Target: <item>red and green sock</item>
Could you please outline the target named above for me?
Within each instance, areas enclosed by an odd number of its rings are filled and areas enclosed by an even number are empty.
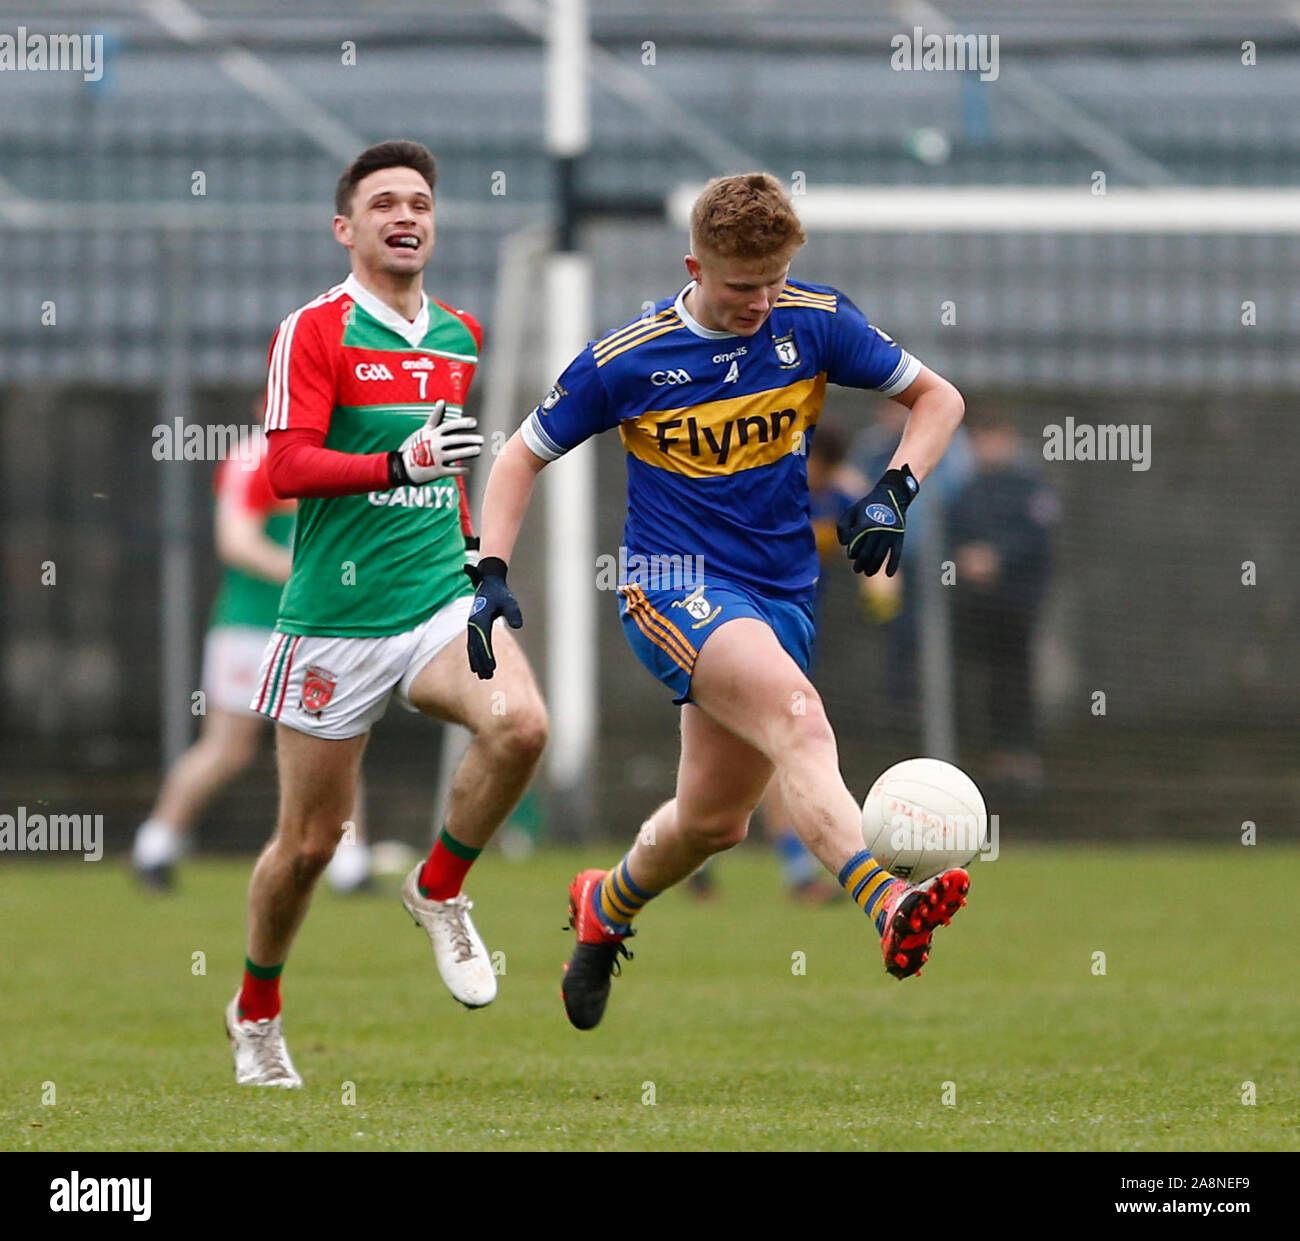
[[[421,895],[428,899],[443,901],[451,899],[460,893],[465,876],[482,851],[478,848],[472,848],[458,841],[443,827],[431,852],[422,869],[417,882]]]
[[[276,1018],[281,1008],[279,984],[283,963],[272,966],[260,966],[246,958],[244,978],[237,1005],[239,1019],[253,1021]]]

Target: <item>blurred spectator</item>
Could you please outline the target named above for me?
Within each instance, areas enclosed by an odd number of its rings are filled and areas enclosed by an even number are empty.
[[[949,511],[949,540],[956,569],[953,616],[959,679],[970,677],[978,683],[978,712],[986,724],[990,752],[988,769],[992,788],[1000,785],[1003,793],[1029,793],[1042,786],[1042,763],[1035,750],[1035,720],[1032,663],[1034,632],[1050,575],[1051,531],[1059,516],[1059,505],[1008,413],[996,412],[974,420],[970,430],[976,472]]]
[[[927,523],[943,517],[972,477],[975,467],[969,435],[963,426],[958,428],[944,456],[926,479],[906,515],[907,534],[904,540],[900,568],[892,579],[882,572],[862,580],[865,610],[870,619],[881,624],[887,641],[885,689],[888,700],[900,717],[895,723],[913,727],[918,694],[916,670],[918,635],[919,588],[917,576]],[[863,495],[888,467],[902,436],[910,411],[893,401],[880,401],[874,422],[858,434],[850,448],[849,463],[864,481]]]

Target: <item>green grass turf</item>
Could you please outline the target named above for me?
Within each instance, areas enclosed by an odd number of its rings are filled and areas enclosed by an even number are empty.
[[[415,1149],[1296,1150],[1300,1143],[1295,966],[1300,849],[1259,846],[1212,851],[1070,849],[1026,851],[975,867],[971,905],[938,937],[925,977],[899,984],[886,976],[866,920],[849,906],[809,910],[784,900],[774,863],[757,842],[721,861],[718,899],[704,905],[675,890],[648,908],[603,1026],[587,1034],[569,1028],[557,992],[571,937],[564,932],[566,883],[578,863],[613,861],[616,847],[577,856],[550,852],[518,865],[489,854],[470,878],[479,929],[507,963],[497,1003],[473,1014],[453,1003],[438,980],[427,940],[397,903],[394,880],[381,895],[345,898],[320,890],[284,978],[287,1035],[306,1089],[289,1092],[236,1088],[221,1014],[240,977],[247,861],[190,863],[175,897],[142,896],[118,864],[5,864],[0,871],[5,946],[0,954],[0,1007],[6,1032],[0,1066],[0,1148],[88,1151],[144,1149]],[[1254,1082],[1258,1103],[1242,1105],[1243,1082]],[[44,1082],[54,1082],[56,1105],[41,1105]],[[206,974],[192,973],[192,953],[206,953]],[[1093,953],[1106,953],[1106,975],[1093,974]],[[344,1082],[355,1083],[355,1105],[343,1104]]]

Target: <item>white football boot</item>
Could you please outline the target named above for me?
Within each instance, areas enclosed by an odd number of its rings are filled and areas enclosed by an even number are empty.
[[[487,950],[469,915],[473,902],[463,893],[445,901],[433,900],[420,895],[418,879],[424,864],[421,859],[402,884],[401,895],[404,906],[416,923],[425,929],[431,940],[438,970],[452,996],[468,1008],[480,1008],[492,1002],[497,994],[496,979]]]
[[[237,1083],[282,1088],[299,1088],[303,1083],[291,1060],[284,1040],[280,1016],[254,1021],[240,1021],[238,1017],[238,995],[226,1008],[225,1025],[233,1047]]]

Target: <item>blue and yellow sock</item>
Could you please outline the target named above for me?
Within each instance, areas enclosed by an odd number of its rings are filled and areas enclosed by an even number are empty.
[[[838,875],[839,882],[874,923],[879,934],[883,936],[885,899],[895,878],[875,861],[870,852],[864,849],[850,858]]]
[[[599,920],[611,934],[626,935],[631,932],[630,921],[657,893],[648,892],[640,887],[631,879],[628,869],[628,859],[626,855],[617,866],[608,872],[595,893],[594,906]]]

